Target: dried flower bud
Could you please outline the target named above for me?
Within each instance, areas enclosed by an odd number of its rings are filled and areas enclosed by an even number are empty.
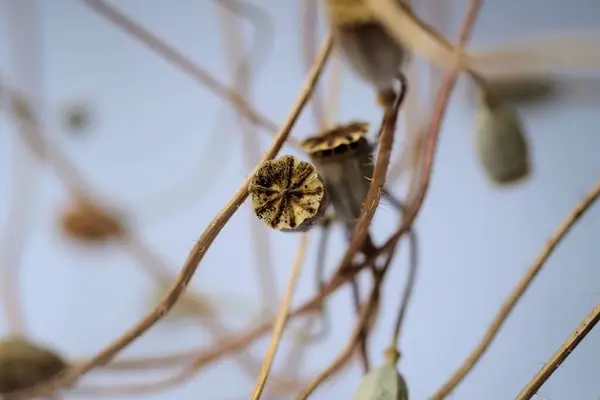
[[[313,165],[305,161],[301,161],[292,156],[287,155],[274,160],[267,161],[261,165],[251,182],[249,188],[253,209],[257,216],[273,229],[284,231],[306,231],[323,216],[328,204],[324,183]]]
[[[369,128],[369,124],[364,122],[353,122],[346,125],[340,125],[313,137],[307,139],[302,142],[303,149],[308,153],[320,174],[324,179],[331,202],[338,217],[345,221],[348,229],[352,230],[360,214],[362,206],[369,189],[374,167],[372,158],[373,148],[365,136]]]
[[[326,2],[329,18],[332,26],[337,48],[344,58],[359,77],[375,87],[378,93],[393,92],[393,82],[397,77],[407,57],[407,50],[398,44],[377,21],[370,9],[363,0],[327,0]]]
[[[392,364],[386,364],[372,370],[363,377],[360,382],[357,390],[354,396],[354,400],[409,400],[408,389],[406,383],[402,376]]]
[[[476,115],[475,145],[481,163],[485,171],[491,180],[499,184],[509,184],[514,183],[528,176],[530,172],[530,160],[528,144],[524,134],[520,119],[515,109],[487,93],[483,93],[480,106]]]
[[[103,242],[109,239],[118,237],[124,234],[124,227],[121,218],[88,201],[81,200],[77,202],[61,216],[61,226],[63,231],[69,236],[86,242],[93,243]]]
[[[6,394],[17,391],[25,390],[52,378],[67,368],[68,364],[56,353],[48,349],[41,347],[21,338],[8,338],[0,341],[0,394]]]

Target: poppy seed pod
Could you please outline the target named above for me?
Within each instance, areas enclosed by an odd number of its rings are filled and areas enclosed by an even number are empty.
[[[337,49],[344,59],[355,73],[363,80],[374,86],[378,93],[393,93],[393,83],[407,57],[407,50],[398,44],[375,18],[370,9],[362,0],[327,0],[326,3],[329,19],[332,26]]]
[[[369,124],[362,122],[355,122],[345,125],[340,125],[305,140],[301,144],[304,150],[308,153],[320,174],[324,179],[332,205],[338,217],[342,219],[346,225],[347,229],[351,232],[360,214],[362,206],[368,192],[374,168],[372,157],[373,153],[373,147],[368,141],[365,136],[369,128]]]
[[[323,217],[328,204],[328,199],[324,183],[314,166],[307,162],[298,159],[292,156],[286,155],[274,160],[267,161],[261,165],[252,179],[249,188],[253,209],[258,218],[262,220],[272,228],[282,231],[305,231],[309,229]]]
[[[51,350],[38,346],[22,338],[8,338],[0,341],[0,394],[6,394],[31,388],[52,378],[66,369],[68,365],[61,357]]]
[[[487,175],[493,182],[503,185],[514,183],[527,177],[530,173],[530,158],[528,145],[520,119],[515,109],[485,92],[481,96],[481,100],[476,115],[475,144],[479,159]]]

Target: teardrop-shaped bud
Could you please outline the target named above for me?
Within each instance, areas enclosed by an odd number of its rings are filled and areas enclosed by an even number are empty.
[[[529,176],[531,170],[529,148],[518,113],[513,107],[488,94],[484,94],[476,115],[475,145],[481,165],[490,179],[497,184],[505,185],[515,183]]]
[[[386,364],[382,366],[372,370],[363,376],[353,398],[355,400],[409,400],[408,389],[405,381],[401,375],[393,365]]]
[[[306,231],[323,217],[328,204],[328,199],[324,182],[313,165],[289,155],[273,160],[269,160],[262,164],[251,181],[249,188],[252,204],[255,214],[271,228],[283,231]]]
[[[339,125],[305,140],[301,144],[303,149],[308,153],[320,174],[324,179],[331,202],[337,217],[342,219],[350,232],[360,215],[361,209],[369,189],[374,167],[373,162],[373,147],[368,141],[366,137],[370,124],[363,122],[353,122],[345,125]]]
[[[52,378],[67,368],[67,363],[57,354],[49,349],[34,344],[22,338],[15,337],[3,339],[0,343],[0,394],[8,394],[12,392],[25,390],[42,383]]]

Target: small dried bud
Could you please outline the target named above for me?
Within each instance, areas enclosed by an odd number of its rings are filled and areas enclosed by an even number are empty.
[[[272,228],[283,231],[306,231],[323,216],[328,203],[324,183],[313,165],[307,162],[299,160],[292,156],[287,155],[275,160],[267,161],[261,165],[250,184],[249,189],[255,214],[268,225]]]
[[[88,201],[81,200],[77,202],[61,216],[61,225],[62,229],[68,236],[90,243],[97,243],[124,235],[124,227],[121,218]]]
[[[397,77],[407,57],[407,50],[398,44],[377,21],[370,9],[363,0],[327,0],[326,4],[336,43],[337,49],[350,66],[361,79],[374,86],[378,93],[393,92],[393,82]]]
[[[309,138],[302,142],[303,149],[308,153],[320,174],[325,180],[326,187],[336,214],[344,220],[348,228],[352,229],[358,218],[369,188],[374,166],[372,159],[373,148],[365,136],[369,128],[369,124],[364,122],[353,122],[346,125],[339,125],[327,131]]]
[[[9,338],[0,341],[0,394],[8,394],[12,392],[25,390],[44,382],[52,378],[66,369],[68,365],[59,355],[48,349],[36,345],[22,338]]]
[[[516,110],[489,94],[485,94],[476,115],[475,145],[481,163],[485,171],[491,180],[502,185],[514,183],[527,177],[531,171],[528,144],[524,134],[521,122]]]

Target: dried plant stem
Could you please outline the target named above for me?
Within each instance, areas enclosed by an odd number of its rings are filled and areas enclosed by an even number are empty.
[[[428,190],[433,170],[433,162],[441,129],[442,120],[455,84],[458,71],[455,67],[454,69],[448,71],[445,76],[440,88],[435,102],[429,127],[423,147],[422,173],[417,191],[408,208],[402,224],[398,229],[380,248],[380,252],[385,251],[394,246],[403,235],[409,231],[422,206]],[[462,23],[459,35],[459,47],[463,46],[467,41],[481,6],[480,0],[470,0],[466,16]]]
[[[276,281],[276,269],[272,257],[272,250],[270,242],[270,232],[264,229],[263,224],[253,215],[249,212],[250,224],[250,236],[253,243],[255,262],[261,300],[261,314],[273,315],[273,309],[272,304],[278,297]],[[218,7],[218,12],[224,45],[227,50],[227,57],[231,76],[234,86],[243,100],[249,102],[252,67],[250,58],[242,59],[243,38],[241,27],[233,18],[230,11],[222,7]],[[247,167],[252,168],[260,157],[260,145],[254,127],[244,120],[242,115],[238,110],[237,115],[238,123],[241,129],[241,141]],[[230,7],[233,12],[237,12],[237,4],[233,3]],[[254,26],[258,31],[267,27]]]
[[[561,241],[575,224],[590,207],[600,196],[600,181],[598,181],[592,189],[576,207],[572,210],[570,214],[560,225],[536,259],[507,298],[482,338],[480,342],[463,363],[447,381],[431,398],[433,400],[441,400],[448,396],[458,385],[473,368],[489,347],[504,323],[519,300],[526,291],[542,268],[547,260]]]
[[[391,249],[388,253],[385,263],[380,270],[376,272],[372,290],[370,295],[365,305],[360,312],[355,326],[344,348],[340,353],[325,370],[320,373],[298,396],[296,400],[306,400],[315,390],[335,373],[341,369],[350,359],[353,352],[359,342],[361,335],[367,328],[373,312],[378,306],[380,294],[380,287],[385,275],[389,269],[395,253],[395,249]]]
[[[301,39],[301,45],[303,53],[303,58],[305,70],[308,71],[313,63],[316,52],[317,39],[318,7],[317,0],[304,0],[300,2],[301,30],[302,28]],[[313,95],[310,103],[313,116],[315,120],[315,124],[319,129],[323,129],[325,125],[325,120],[324,109],[322,100],[321,91],[317,88]]]
[[[578,327],[546,363],[543,367],[519,394],[515,400],[528,400],[535,396],[537,392],[542,386],[574,350],[600,321],[600,303],[585,318]]]
[[[409,272],[406,283],[404,288],[399,310],[395,323],[391,341],[390,348],[395,349],[399,349],[399,344],[398,346],[401,331],[406,314],[412,298],[418,270],[418,243],[416,234],[411,230],[409,230],[408,235],[410,249]]]
[[[277,124],[267,118],[257,111],[248,103],[234,90],[227,87],[211,76],[208,72],[201,68],[188,58],[158,38],[150,31],[138,23],[134,21],[123,13],[103,0],[80,0],[87,6],[98,13],[135,38],[150,48],[163,58],[177,67],[191,77],[207,87],[216,94],[228,101],[237,108],[253,123],[262,127],[271,132],[277,132]],[[288,138],[292,143],[296,143],[295,138]]]
[[[248,178],[208,226],[192,249],[177,279],[156,309],[145,316],[134,326],[102,350],[88,361],[70,368],[63,374],[47,383],[26,393],[27,396],[44,395],[51,393],[60,388],[68,386],[73,383],[81,376],[96,367],[110,362],[117,354],[149,329],[165,315],[173,306],[185,290],[206,252],[218,234],[248,196],[248,184],[258,167],[257,165]],[[292,128],[309,98],[314,87],[317,83],[332,49],[332,39],[329,35],[313,68],[307,78],[306,83],[285,122],[261,161],[265,161],[274,158],[290,134]]]
[[[289,311],[297,283],[299,279],[307,248],[309,235],[302,232],[299,244],[296,257],[284,296],[279,308],[276,319],[270,344],[257,379],[257,383],[250,397],[251,400],[259,400],[262,394],[272,366],[279,344],[282,338],[285,327],[289,318]]]
[[[351,263],[356,253],[361,250],[369,234],[368,231],[381,197],[389,165],[394,140],[394,136],[398,114],[400,107],[408,89],[407,83],[402,75],[401,77],[402,85],[401,92],[397,97],[392,107],[386,108],[380,130],[379,141],[379,147],[377,155],[373,174],[368,192],[364,202],[362,206],[360,215],[354,230],[347,250],[338,268],[336,275],[344,271]]]
[[[327,93],[327,103],[326,101],[327,108],[323,123],[324,128],[331,126],[336,116],[339,105],[340,93],[341,95],[343,65],[339,57],[340,56],[334,56],[331,60]]]

